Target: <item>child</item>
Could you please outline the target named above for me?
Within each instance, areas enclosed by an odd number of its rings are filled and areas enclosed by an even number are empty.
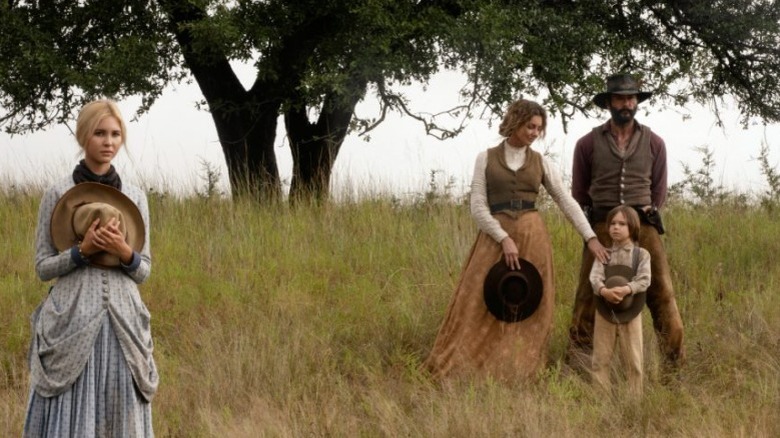
[[[610,387],[610,366],[616,343],[619,356],[625,366],[630,392],[635,395],[641,395],[643,374],[643,346],[641,312],[645,302],[645,292],[650,285],[651,277],[650,254],[644,249],[638,247],[640,221],[637,213],[632,207],[621,205],[613,209],[608,213],[606,222],[612,242],[609,261],[605,264],[595,261],[590,272],[590,281],[596,296],[597,310],[594,323],[592,370],[593,381],[608,391]]]

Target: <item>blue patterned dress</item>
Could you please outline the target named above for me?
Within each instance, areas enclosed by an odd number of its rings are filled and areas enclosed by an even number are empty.
[[[24,437],[152,437],[151,401],[157,389],[159,379],[154,361],[149,312],[141,299],[137,285],[146,280],[151,270],[148,206],[144,192],[136,187],[125,184],[122,190],[136,204],[143,218],[146,238],[141,253],[134,253],[131,263],[114,269],[105,269],[83,264],[77,250],[71,249],[60,252],[54,246],[50,231],[52,212],[59,198],[75,184],[68,178],[48,189],[41,202],[37,226],[35,266],[37,275],[44,281],[56,279],[47,296],[31,317],[32,335],[29,358],[31,386],[24,430]]]

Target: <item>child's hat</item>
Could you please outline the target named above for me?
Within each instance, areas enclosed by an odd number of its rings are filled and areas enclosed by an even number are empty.
[[[646,299],[646,294],[643,292],[626,295],[620,303],[611,303],[605,300],[603,296],[598,296],[596,300],[596,307],[599,312],[604,318],[613,323],[618,324],[627,323],[637,316],[643,309]],[[610,288],[619,286],[623,286],[629,283],[628,279],[633,277],[634,273],[630,266],[618,265],[610,265],[605,268],[609,268],[608,275],[605,281],[605,287]]]

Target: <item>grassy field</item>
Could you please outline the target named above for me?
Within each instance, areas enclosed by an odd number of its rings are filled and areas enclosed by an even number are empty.
[[[153,406],[155,432],[161,437],[345,436],[434,437],[509,436],[780,436],[780,265],[775,261],[780,250],[780,221],[766,208],[719,204],[703,209],[671,205],[666,211],[667,247],[687,337],[688,363],[678,379],[668,383],[658,372],[658,356],[648,314],[645,310],[647,381],[642,400],[600,396],[582,378],[566,372],[561,366],[582,241],[555,209],[545,212],[555,251],[557,300],[549,366],[537,382],[508,384],[482,379],[434,383],[419,368],[431,346],[476,231],[466,205],[431,200],[401,205],[390,198],[314,206],[259,207],[239,201],[151,196],[153,273],[140,290],[151,313],[161,385]],[[48,290],[33,274],[33,237],[40,193],[9,190],[0,197],[0,377],[0,436],[20,436],[28,389],[26,351],[29,340],[28,316]]]

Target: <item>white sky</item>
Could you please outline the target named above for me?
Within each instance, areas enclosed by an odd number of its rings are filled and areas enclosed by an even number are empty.
[[[467,192],[477,152],[498,143],[497,122],[490,128],[486,120],[472,120],[465,131],[455,139],[442,141],[426,136],[421,125],[410,118],[394,115],[370,134],[368,143],[353,133],[346,139],[338,156],[331,183],[333,192],[391,193],[402,197],[425,193],[433,170],[439,188],[452,181],[454,194]],[[227,170],[210,114],[195,109],[195,102],[202,97],[195,83],[172,86],[150,110],[137,121],[128,123],[128,153],[120,153],[115,162],[123,178],[155,189],[187,194],[203,188],[204,163],[221,172],[220,188],[227,190]],[[714,153],[716,184],[742,192],[758,193],[767,187],[756,160],[763,140],[770,146],[770,161],[777,169],[780,125],[763,126],[759,121],[752,122],[747,130],[742,129],[736,113],[726,111],[723,128],[716,126],[714,117],[707,109],[697,108],[657,111],[653,105],[642,103],[637,119],[650,126],[666,140],[671,185],[683,179],[682,161],[695,170],[701,167],[703,157],[695,148],[708,145]],[[57,126],[43,132],[13,138],[0,133],[0,185],[48,184],[70,173],[78,158],[78,146],[66,126]],[[566,178],[570,173],[571,157],[576,139],[609,116],[605,111],[599,119],[578,118],[570,122],[568,135],[564,133],[559,119],[549,120],[547,137],[533,146],[538,151],[549,150]],[[413,110],[439,112],[457,103],[457,93],[462,81],[455,74],[442,74],[425,90],[418,86],[408,88]],[[280,173],[286,189],[291,176],[292,160],[284,135],[284,125],[280,119],[276,142]],[[362,116],[377,116],[378,105],[370,99],[358,105],[357,113]],[[138,100],[119,102],[123,113],[129,121],[138,104]],[[251,82],[251,71],[246,70],[243,79]],[[690,114],[689,120],[683,120],[683,114]]]

